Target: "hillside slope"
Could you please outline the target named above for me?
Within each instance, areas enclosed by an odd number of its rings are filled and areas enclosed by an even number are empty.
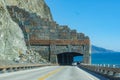
[[[47,5],[44,0],[11,0],[13,1],[9,0],[5,0],[7,6],[16,6],[25,10],[31,13],[35,13],[41,17],[41,18],[45,18],[51,21],[53,21],[51,11],[50,13],[50,9]]]
[[[91,49],[92,53],[111,53],[115,52],[115,51],[103,48],[95,46],[96,45],[92,45],[92,51]]]
[[[0,59],[3,60],[12,60],[19,57],[19,52],[23,53],[23,54],[25,53],[27,48],[24,41],[24,37],[22,31],[19,27],[18,24],[17,24],[13,21],[12,20],[5,5],[7,4],[3,1],[5,0],[0,0]]]

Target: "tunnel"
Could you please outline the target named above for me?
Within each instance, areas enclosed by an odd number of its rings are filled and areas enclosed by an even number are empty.
[[[58,64],[61,65],[72,65],[73,59],[75,56],[83,56],[83,54],[74,52],[63,52],[65,53],[61,53],[57,54]]]

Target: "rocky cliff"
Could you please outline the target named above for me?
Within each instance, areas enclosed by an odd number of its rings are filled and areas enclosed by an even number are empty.
[[[33,14],[39,15],[40,18],[43,18],[49,20],[47,21],[52,21],[52,17],[48,6],[45,4],[44,0],[0,0],[0,65],[4,65],[15,64],[17,62],[22,63],[33,63],[46,62],[46,60],[41,57],[37,52],[30,50],[32,49],[28,50],[27,49],[25,41],[25,36],[23,32],[25,31],[21,30],[24,25],[22,25],[25,18],[28,19],[30,18],[28,17],[30,13]],[[11,8],[15,7],[15,11],[11,10],[12,13],[11,14],[9,8],[13,7]],[[21,16],[18,16],[18,13],[16,11],[23,13]],[[16,17],[14,19],[12,15],[12,14]],[[29,27],[32,25],[30,24],[28,25],[30,25]],[[19,19],[22,18],[21,20]],[[34,19],[33,21],[35,22]],[[24,17],[21,17],[22,16]],[[18,18],[19,17],[21,18]]]
[[[84,35],[84,33],[79,33],[75,30],[71,30],[67,25],[60,25],[55,22],[52,18],[52,16],[49,8],[44,1],[45,0],[0,0],[0,40],[0,59],[5,60],[11,60],[15,59],[19,57],[21,59],[18,61],[33,62],[31,63],[39,62],[43,61],[44,62],[46,61],[44,59],[46,59],[49,60],[49,46],[42,46],[30,45],[29,41],[32,40],[57,40],[61,39],[66,40],[89,40],[89,37]],[[60,52],[63,51],[67,51],[67,48],[69,47],[64,46],[58,47],[60,46],[56,47],[56,52],[62,53]],[[80,46],[78,46],[73,49],[74,50],[80,50],[83,48]],[[27,50],[25,44],[24,39],[26,42],[29,50]],[[55,55],[53,54],[52,61],[55,61]],[[38,53],[34,52],[37,51]],[[21,30],[22,28],[22,32]],[[23,36],[24,34],[24,38]],[[54,51],[55,53],[55,50]]]
[[[51,21],[53,20],[52,17],[49,7],[47,6],[44,0],[5,0],[5,1],[8,7],[9,6],[16,6],[25,10],[32,13],[36,13],[38,15],[42,18],[45,18]]]
[[[12,60],[18,58],[20,54],[25,54],[27,48],[26,48],[23,35],[22,31],[17,24],[13,21],[12,20],[10,16],[6,7],[6,2],[5,4],[4,0],[0,0],[0,59],[3,60]]]

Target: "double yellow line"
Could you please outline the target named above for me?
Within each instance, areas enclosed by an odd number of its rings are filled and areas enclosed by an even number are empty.
[[[60,67],[60,68],[53,70],[55,71],[50,72],[47,74],[39,78],[38,80],[44,80],[50,76],[58,72],[64,68],[65,67]]]

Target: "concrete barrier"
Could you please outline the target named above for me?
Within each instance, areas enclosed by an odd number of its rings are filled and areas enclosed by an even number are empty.
[[[78,67],[82,67],[81,68],[89,70],[95,72],[104,76],[110,79],[111,80],[120,80],[120,68],[115,68],[115,64],[113,67],[110,67],[110,65],[104,66],[106,65],[101,66],[103,65],[90,65],[82,64]]]

